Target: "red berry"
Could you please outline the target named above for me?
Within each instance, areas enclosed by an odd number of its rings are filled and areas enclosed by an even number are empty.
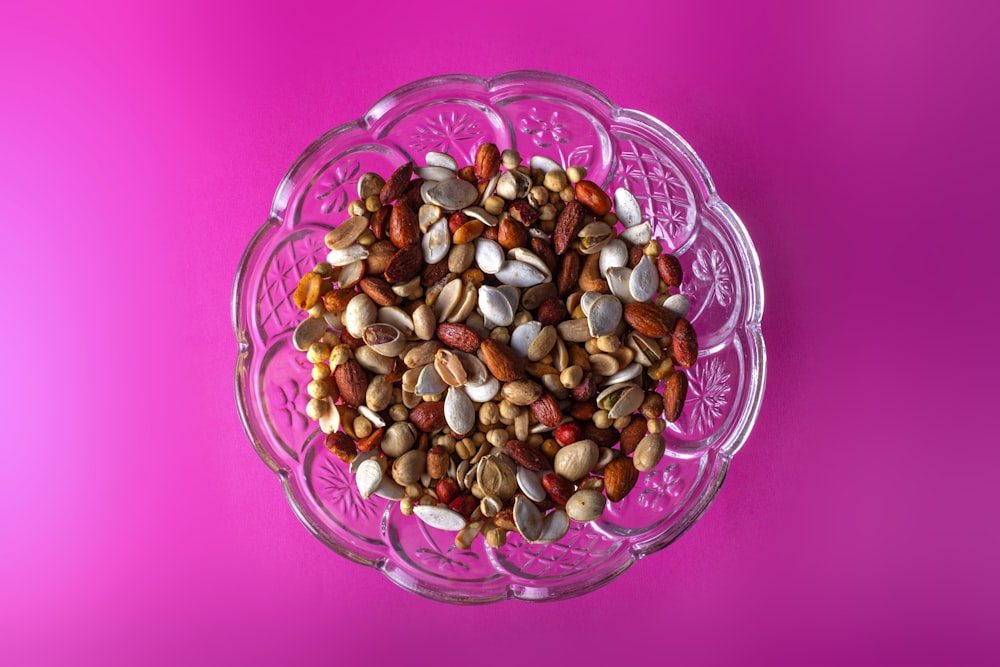
[[[576,422],[570,422],[556,427],[554,434],[555,439],[563,446],[575,443],[579,441],[581,437],[582,431],[581,427]]]

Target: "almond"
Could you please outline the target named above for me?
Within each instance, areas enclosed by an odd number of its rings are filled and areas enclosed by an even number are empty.
[[[634,487],[638,479],[638,473],[631,458],[624,456],[614,459],[606,465],[604,473],[604,484],[605,492],[609,501],[616,502],[622,501]]]
[[[565,304],[560,298],[551,298],[542,303],[538,309],[536,318],[543,326],[556,325],[565,320],[568,314]]]
[[[497,242],[504,248],[508,250],[515,248],[528,246],[529,241],[529,237],[524,225],[508,218],[501,221],[498,228]]]
[[[487,181],[499,173],[501,162],[501,156],[498,147],[492,143],[483,143],[478,148],[475,157],[474,173],[479,181]]]
[[[637,415],[633,415],[628,426],[621,430],[620,437],[620,448],[623,453],[627,455],[632,454],[639,441],[647,434],[647,428],[646,419]]]
[[[508,440],[504,446],[507,453],[513,460],[523,467],[533,471],[539,471],[550,467],[550,462],[541,452],[522,441],[518,440]]]
[[[627,264],[628,268],[633,269],[638,265],[642,258],[645,255],[643,246],[639,245],[629,247]]]
[[[664,417],[667,421],[674,422],[679,418],[685,403],[688,386],[688,380],[686,375],[681,371],[676,371],[667,376],[664,382],[663,393],[663,411]]]
[[[611,198],[594,182],[587,180],[581,180],[575,184],[574,189],[577,201],[591,211],[596,216],[602,216],[610,212],[612,204]]]
[[[390,205],[382,205],[380,209],[373,213],[370,227],[374,236],[380,240],[385,238],[387,225],[393,207]]]
[[[559,272],[557,278],[557,283],[558,295],[564,298],[577,289],[577,285],[580,278],[581,272],[580,256],[574,252],[563,255]]]
[[[342,432],[335,432],[327,435],[324,441],[325,447],[342,461],[349,463],[354,459],[358,451],[355,442],[346,434]]]
[[[565,253],[571,243],[576,237],[583,225],[583,218],[584,210],[582,205],[575,201],[569,201],[560,213],[552,238],[553,246],[557,256]]]
[[[359,282],[360,289],[371,298],[373,302],[380,306],[390,306],[398,304],[401,299],[401,297],[394,293],[390,285],[384,279],[372,276],[367,276]]]
[[[555,427],[561,422],[562,414],[554,397],[550,393],[545,393],[537,400],[531,403],[531,410],[537,421],[549,427]]]
[[[389,240],[398,248],[406,248],[418,244],[420,240],[420,229],[417,215],[410,207],[398,201],[393,207],[388,223],[387,234]]]
[[[560,505],[564,505],[576,491],[575,485],[571,482],[558,474],[552,472],[543,476],[542,481],[543,486],[553,501]]]
[[[671,333],[676,322],[676,315],[659,306],[649,303],[625,303],[623,315],[626,322],[641,334],[654,338],[660,338]]]
[[[553,249],[551,244],[547,240],[533,236],[531,239],[531,249],[543,262],[554,276],[558,267],[558,258]]]
[[[384,185],[380,193],[380,200],[383,204],[387,204],[397,199],[406,189],[410,181],[413,171],[413,162],[407,162],[396,169]]]
[[[462,324],[440,323],[437,329],[437,338],[443,343],[449,347],[468,353],[475,353],[479,347],[481,342],[480,336],[473,330],[467,326]]]
[[[426,433],[432,433],[443,428],[446,424],[443,401],[432,401],[420,403],[411,411],[409,417],[410,421],[420,430]]]
[[[384,272],[385,279],[391,284],[406,282],[420,273],[423,266],[423,256],[419,245],[412,245],[398,250],[390,260]]]
[[[696,362],[698,354],[698,343],[696,334],[692,326],[688,320],[684,318],[678,318],[673,330],[672,351],[673,357],[677,364],[684,367],[688,367],[692,365]]]
[[[482,342],[480,350],[485,364],[493,376],[502,382],[507,382],[519,379],[524,373],[524,360],[512,348],[505,344],[491,339],[487,339]]]
[[[350,359],[338,365],[333,374],[342,402],[352,407],[356,408],[365,402],[368,383],[367,373],[355,359]]]
[[[425,265],[421,273],[421,285],[425,287],[430,287],[448,275],[448,260],[446,258],[436,263]]]
[[[657,259],[657,266],[660,277],[668,287],[679,287],[683,280],[683,272],[679,261],[676,256],[669,254],[661,254]]]
[[[405,190],[397,202],[404,204],[414,211],[417,211],[424,204],[420,190],[424,182],[423,178],[418,178],[409,182]]]

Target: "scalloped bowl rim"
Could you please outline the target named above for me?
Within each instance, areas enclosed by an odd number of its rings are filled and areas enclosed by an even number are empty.
[[[689,143],[661,120],[642,111],[616,106],[605,93],[590,84],[569,76],[541,70],[515,70],[490,78],[464,74],[438,75],[412,81],[397,88],[380,98],[359,118],[339,125],[324,133],[301,152],[280,181],[273,198],[269,217],[256,231],[241,255],[234,280],[231,304],[232,325],[238,342],[234,387],[239,416],[245,432],[258,456],[279,478],[286,498],[294,513],[312,534],[334,551],[350,560],[376,569],[401,588],[438,601],[469,605],[486,604],[512,599],[528,601],[549,601],[569,599],[596,590],[621,575],[640,559],[667,547],[697,523],[717,496],[726,477],[731,460],[746,442],[759,414],[767,377],[766,349],[761,328],[764,306],[763,282],[757,251],[742,220],[730,206],[720,198],[707,168]],[[704,204],[722,218],[749,259],[747,277],[751,308],[737,328],[744,330],[758,360],[757,371],[750,384],[748,398],[729,448],[718,452],[718,467],[712,487],[686,515],[688,519],[664,539],[662,535],[632,545],[625,560],[596,580],[587,580],[581,585],[562,588],[551,583],[544,587],[545,597],[533,597],[530,593],[533,587],[506,581],[502,593],[475,597],[457,595],[444,586],[429,585],[394,567],[391,559],[384,557],[374,559],[359,555],[327,535],[316,525],[302,506],[289,479],[290,470],[276,463],[250,423],[248,407],[241,392],[242,376],[246,370],[243,361],[252,349],[247,332],[240,327],[239,306],[251,258],[271,228],[281,225],[280,216],[288,202],[285,192],[311,156],[336,136],[355,129],[366,131],[391,108],[393,101],[419,89],[446,84],[474,85],[488,92],[522,81],[549,83],[581,92],[608,109],[608,119],[630,118],[637,121],[659,134],[690,162],[708,193]]]

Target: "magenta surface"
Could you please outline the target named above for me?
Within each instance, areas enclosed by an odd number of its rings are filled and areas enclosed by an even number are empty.
[[[358,3],[354,8],[180,2],[149,10],[122,3],[25,3],[0,9],[0,194],[7,238],[0,248],[5,307],[0,486],[0,653],[12,665],[378,664],[480,654],[479,665],[509,664],[514,655],[541,664],[657,661],[684,664],[992,664],[1000,661],[996,450],[996,220],[996,15],[967,3],[885,3],[691,3],[537,4],[508,11],[470,2],[454,9]],[[233,273],[245,244],[267,215],[276,183],[309,142],[408,80],[457,70],[485,76],[520,68],[547,69],[587,80],[620,105],[649,112],[690,141],[757,244],[764,273],[768,384],[761,415],[715,503],[688,534],[595,593],[563,603],[460,608],[424,600],[333,554],[302,527],[243,434],[233,399],[234,344],[229,309]],[[503,648],[483,651],[484,634]]]

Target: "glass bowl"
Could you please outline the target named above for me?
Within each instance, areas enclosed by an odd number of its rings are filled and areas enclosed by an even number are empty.
[[[615,106],[604,94],[583,82],[551,73],[521,70],[490,79],[459,75],[435,77],[410,83],[381,99],[360,119],[336,127],[306,149],[279,183],[269,218],[253,236],[240,262],[235,282],[232,317],[239,348],[235,376],[237,406],[247,434],[264,463],[278,475],[292,509],[308,529],[333,550],[352,561],[374,567],[403,588],[440,601],[475,604],[511,599],[554,600],[580,595],[611,582],[638,559],[666,547],[692,526],[719,492],[731,460],[748,437],[758,413],[765,381],[765,349],[760,329],[764,294],[756,251],[739,217],[719,198],[707,170],[690,146],[665,124],[647,114]],[[505,546],[492,550],[480,538],[470,550],[456,549],[453,534],[428,527],[415,517],[401,515],[397,504],[374,496],[363,501],[346,466],[324,448],[322,432],[305,414],[310,366],[291,344],[291,332],[302,316],[291,297],[301,275],[325,258],[324,234],[345,218],[360,176],[369,170],[386,175],[408,159],[423,165],[426,151],[445,151],[471,165],[477,145],[487,141],[517,149],[526,158],[542,154],[564,165],[586,166],[589,178],[610,190],[624,185],[636,196],[666,250],[679,256],[686,277],[680,289],[692,302],[691,315],[700,343],[699,359],[689,371],[689,395],[682,416],[666,430],[667,452],[658,467],[643,474],[627,499],[609,504],[601,521],[575,525],[558,543],[534,546],[512,532]]]

